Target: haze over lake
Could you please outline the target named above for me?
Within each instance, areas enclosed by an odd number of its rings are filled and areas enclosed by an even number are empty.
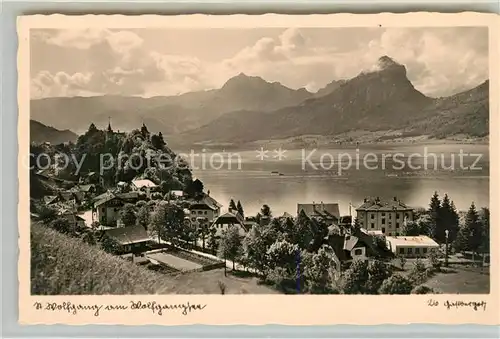
[[[247,215],[252,215],[258,212],[263,204],[269,204],[275,216],[287,212],[295,215],[297,203],[328,202],[339,202],[342,214],[349,214],[349,201],[357,208],[366,196],[378,196],[390,199],[395,196],[412,207],[427,207],[432,193],[437,190],[440,195],[448,194],[459,210],[466,210],[473,200],[477,207],[489,207],[489,145],[464,145],[448,144],[446,145],[428,145],[359,147],[359,169],[356,168],[356,149],[325,149],[287,150],[282,160],[277,160],[275,150],[269,150],[268,157],[261,161],[256,150],[208,152],[199,152],[199,156],[193,158],[194,175],[202,180],[207,190],[226,207],[230,199],[241,200]],[[338,155],[343,153],[351,154],[352,164],[347,170],[349,159],[345,154],[342,159],[342,168],[339,175]],[[372,152],[371,158],[378,157],[378,161],[369,160],[367,169],[363,164],[363,157]],[[401,169],[401,164],[390,158],[399,152],[399,159],[405,161],[405,167]],[[427,152],[427,169],[426,171],[423,154]],[[459,156],[461,150],[464,155],[461,167]],[[238,170],[237,153],[241,158],[241,164]],[[384,170],[382,158],[383,153],[386,157]],[[228,160],[230,152],[232,161],[230,167]],[[311,153],[310,162],[304,161]],[[437,162],[434,157],[429,154],[436,154]],[[450,168],[453,160],[454,170]],[[474,165],[473,169],[465,168]],[[209,165],[212,158],[213,166]],[[221,156],[224,162],[220,162]]]

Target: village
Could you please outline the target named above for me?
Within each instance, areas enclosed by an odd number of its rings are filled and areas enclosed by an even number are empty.
[[[396,197],[367,197],[359,207],[348,203],[349,215],[341,215],[339,202],[298,202],[296,212],[273,215],[270,205],[264,205],[256,215],[245,215],[242,202],[231,199],[226,207],[205,189],[201,181],[193,178],[186,166],[178,166],[173,172],[179,179],[170,178],[171,184],[158,180],[158,170],[144,171],[131,179],[110,181],[106,174],[92,171],[79,175],[76,181],[61,179],[53,167],[33,171],[32,183],[52,188],[31,199],[31,216],[33,221],[103,250],[123,260],[156,272],[173,276],[193,272],[203,272],[224,269],[224,277],[230,272],[242,271],[274,284],[278,288],[313,293],[331,293],[333,283],[344,279],[354,271],[360,269],[379,276],[377,283],[367,290],[378,293],[384,281],[387,285],[385,293],[409,293],[449,265],[489,266],[487,250],[489,224],[484,213],[480,219],[473,203],[467,214],[463,232],[459,232],[459,215],[446,195],[441,202],[436,193],[432,198],[429,210],[410,207]],[[109,124],[107,131],[100,131],[91,126],[84,137],[102,136],[107,142],[117,135],[139,145],[158,149],[159,153],[168,152],[161,135],[151,135],[145,126],[127,136],[113,131]],[[418,275],[417,282],[399,281],[401,275],[393,275],[394,269],[406,273],[403,277]],[[348,293],[368,293],[363,287],[333,288]],[[415,267],[411,270],[405,270],[407,262]]]

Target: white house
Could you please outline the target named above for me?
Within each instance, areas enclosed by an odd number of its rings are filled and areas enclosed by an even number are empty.
[[[136,191],[144,191],[149,198],[151,192],[158,186],[150,180],[148,179],[142,179],[138,180],[133,180],[131,185],[133,190]]]
[[[390,250],[395,254],[400,256],[409,257],[423,257],[427,255],[431,250],[439,248],[439,245],[432,239],[427,236],[421,236],[387,236],[386,238],[387,244]]]
[[[191,216],[191,218],[206,218],[210,222],[216,219],[220,214],[220,209],[221,205],[214,199],[207,195],[206,194],[203,198],[192,203],[189,208]]]

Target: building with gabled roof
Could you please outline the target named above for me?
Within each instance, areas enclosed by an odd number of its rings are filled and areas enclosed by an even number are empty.
[[[202,217],[206,218],[210,222],[216,219],[220,214],[220,209],[222,205],[218,203],[215,199],[206,194],[200,199],[198,199],[192,202],[189,208],[191,216],[196,217]]]
[[[216,236],[221,236],[225,230],[226,230],[230,227],[237,227],[239,233],[241,237],[245,236],[249,229],[248,229],[244,219],[238,212],[228,212],[219,216],[215,220],[212,224],[216,231]]]
[[[356,209],[358,221],[361,227],[369,231],[381,231],[384,235],[395,236],[399,235],[403,226],[404,222],[412,221],[414,216],[414,210],[395,197],[391,200],[383,200],[378,197],[374,198],[365,198],[363,204]]]
[[[338,223],[340,218],[339,203],[322,203],[324,202],[317,203],[313,202],[312,204],[306,203],[308,204],[297,204],[297,216],[299,216],[301,212],[304,212],[310,219],[315,218],[320,218],[326,221],[335,222],[333,223]]]
[[[133,226],[121,227],[105,230],[103,233],[103,237],[107,237],[113,241],[117,246],[115,250],[115,254],[121,254],[135,252],[133,253],[141,252],[145,250],[149,249],[149,246],[152,242],[152,240],[147,233],[146,229],[138,224]]]

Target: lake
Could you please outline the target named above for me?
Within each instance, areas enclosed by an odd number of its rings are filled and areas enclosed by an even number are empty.
[[[289,150],[281,153],[281,159],[277,158],[278,152],[270,150],[260,159],[256,150],[210,152],[200,151],[197,156],[190,158],[194,176],[203,181],[206,190],[223,205],[225,212],[230,199],[241,200],[246,215],[252,215],[258,212],[263,204],[268,204],[275,216],[288,212],[295,216],[298,203],[310,203],[314,202],[339,203],[341,214],[349,215],[349,203],[356,207],[362,204],[364,198],[369,196],[390,199],[397,197],[403,202],[413,207],[427,207],[432,194],[436,190],[442,197],[446,192],[459,210],[466,210],[473,201],[477,207],[489,207],[489,145],[438,145],[377,146],[355,148]]]

